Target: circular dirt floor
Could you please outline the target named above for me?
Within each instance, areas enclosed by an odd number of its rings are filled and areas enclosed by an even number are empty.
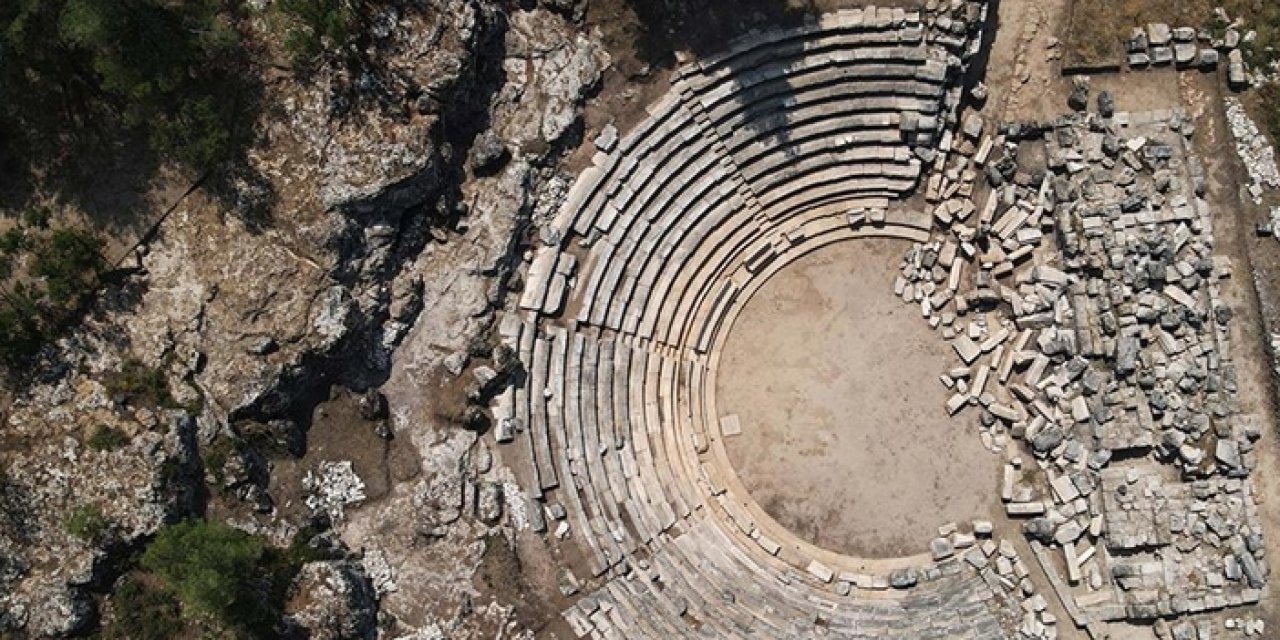
[[[941,524],[993,517],[997,512],[999,458],[981,447],[974,418],[949,419],[943,406],[948,393],[938,380],[939,374],[959,363],[948,345],[920,316],[918,305],[908,305],[893,295],[892,286],[906,242],[876,239],[840,242],[800,258],[769,280],[748,303],[729,334],[720,365],[716,399],[721,416],[738,414],[743,433],[724,439],[729,458],[747,490],[766,512],[798,537],[832,551],[862,557],[899,557],[923,552]]]

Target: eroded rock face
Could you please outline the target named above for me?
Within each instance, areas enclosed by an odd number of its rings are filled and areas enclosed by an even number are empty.
[[[377,601],[373,585],[359,564],[348,561],[320,561],[306,564],[300,570],[291,588],[291,604],[286,615],[289,624],[305,631],[307,637],[317,640],[363,639],[376,637]]]
[[[168,516],[189,512],[199,477],[194,468],[196,421],[183,411],[167,411],[123,404],[112,399],[103,384],[93,378],[105,367],[117,366],[108,358],[81,361],[87,372],[71,375],[52,385],[37,385],[13,405],[4,426],[5,444],[0,449],[0,589],[0,635],[19,628],[36,637],[54,637],[86,630],[98,619],[87,588],[101,586],[100,566],[108,547],[127,547],[156,530]],[[94,435],[106,429],[117,435],[107,448],[105,439]]]
[[[506,40],[507,55],[503,65],[507,80],[498,96],[494,116],[501,134],[526,149],[537,143],[557,144],[578,120],[580,103],[596,85],[609,62],[608,55],[599,44],[574,31],[572,25],[559,15],[542,11],[513,12]]]
[[[409,438],[421,456],[423,473],[418,479],[395,486],[386,500],[349,513],[342,538],[380,552],[394,573],[392,582],[415,587],[383,592],[382,610],[397,621],[396,632],[482,637],[508,627],[514,611],[507,603],[470,604],[480,596],[473,582],[474,569],[482,560],[486,539],[529,526],[523,494],[516,489],[509,471],[493,462],[493,455],[475,435],[439,420],[443,399],[422,392],[421,377],[435,371],[441,376],[475,379],[465,371],[469,365],[504,367],[492,357],[473,363],[472,342],[492,328],[494,310],[502,306],[506,281],[521,261],[523,238],[536,219],[557,208],[568,183],[551,167],[567,147],[576,144],[583,100],[591,92],[610,61],[600,44],[578,33],[573,24],[559,14],[538,10],[511,12],[505,38],[504,83],[493,97],[489,129],[503,140],[512,157],[494,173],[464,183],[462,190],[470,206],[463,235],[449,244],[428,246],[406,270],[422,276],[424,309],[396,353],[390,376],[383,388],[391,405],[396,438]]]
[[[80,370],[34,388],[7,415],[6,442],[0,449],[0,628],[53,637],[90,628],[97,617],[87,593],[108,543],[128,545],[154,533],[167,517],[197,512],[192,496],[202,479],[197,452],[228,436],[249,450],[263,442],[284,455],[304,452],[309,411],[334,383],[362,390],[383,385],[387,397],[369,408],[388,433],[413,443],[426,473],[393,486],[387,499],[353,508],[334,527],[378,569],[372,588],[358,559],[308,565],[294,589],[300,596],[289,618],[318,637],[370,637],[379,597],[388,598],[398,632],[474,634],[508,628],[512,609],[492,602],[476,604],[472,576],[487,539],[524,513],[508,471],[473,451],[477,436],[442,418],[444,399],[419,387],[452,356],[460,374],[487,334],[520,260],[531,217],[555,210],[569,183],[553,168],[558,157],[581,140],[581,107],[610,61],[602,46],[569,22],[583,3],[511,11],[481,0],[440,0],[389,7],[376,23],[376,68],[320,70],[306,85],[286,79],[268,85],[258,143],[243,174],[228,180],[238,192],[229,202],[199,190],[181,201],[139,256],[128,302],[104,311],[61,349]],[[113,402],[102,381],[127,358],[160,371],[175,402],[191,407],[197,418]],[[273,497],[251,475],[270,468],[259,454],[228,459],[244,514],[231,522],[258,531],[292,531],[299,523],[276,526]],[[89,504],[109,522],[109,540],[76,538],[64,525],[71,512]],[[92,450],[85,444],[100,424],[126,433],[128,443],[112,451]],[[396,592],[397,575],[416,584],[412,594]],[[420,547],[424,529],[438,536],[426,553]]]

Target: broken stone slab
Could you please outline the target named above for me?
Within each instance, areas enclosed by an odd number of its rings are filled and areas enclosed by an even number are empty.
[[[1074,544],[1066,544],[1063,547],[1065,565],[1068,573],[1068,582],[1073,585],[1077,584],[1081,581],[1080,564]]]
[[[1110,90],[1105,90],[1099,93],[1097,100],[1098,114],[1105,118],[1110,118],[1114,116],[1115,112],[1115,102],[1114,95]]]
[[[1050,284],[1056,287],[1064,287],[1068,282],[1068,277],[1066,273],[1054,267],[1047,265],[1038,265],[1032,269],[1032,279],[1039,282]]]
[[[1241,39],[1241,34],[1236,28],[1228,28],[1225,33],[1223,39],[1223,47],[1230,50],[1238,49]]]
[[[1088,105],[1090,90],[1090,83],[1088,78],[1084,76],[1074,78],[1073,89],[1068,98],[1068,106],[1076,111],[1085,111]]]
[[[1081,496],[1079,491],[1068,475],[1062,475],[1055,478],[1051,481],[1051,487],[1061,503],[1068,503]]]
[[[1057,528],[1054,534],[1054,540],[1059,544],[1065,546],[1069,544],[1073,544],[1084,532],[1084,528],[1075,520],[1069,520]]]
[[[1215,450],[1215,459],[1220,463],[1230,469],[1238,469],[1242,468],[1242,461],[1238,445],[1235,441],[1227,439],[1220,439],[1217,442]]]
[[[930,551],[935,562],[947,559],[953,556],[955,552],[955,548],[947,538],[941,537],[932,540],[930,544]]]
[[[1216,69],[1220,61],[1220,55],[1218,51],[1210,48],[1201,49],[1198,64],[1202,71],[1211,71]]]
[[[985,122],[983,118],[976,113],[972,112],[965,117],[962,129],[964,134],[970,139],[975,141],[979,139],[983,133]]]
[[[1243,55],[1239,49],[1232,49],[1228,55],[1228,81],[1231,87],[1237,89],[1244,88],[1247,83],[1247,77],[1243,59]]]
[[[1023,503],[1012,503],[1006,504],[1006,514],[1012,517],[1018,517],[1039,516],[1043,515],[1046,511],[1045,505],[1041,502],[1025,502]]]
[[[952,344],[957,354],[967,365],[973,363],[982,353],[980,346],[965,334],[962,334],[954,340]]]
[[[605,125],[597,137],[593,140],[593,144],[602,152],[609,153],[616,147],[619,137],[619,133],[616,127],[611,123]]]
[[[896,589],[907,589],[916,585],[919,580],[919,575],[916,569],[908,567],[895,570],[889,575],[889,582],[890,586]]]
[[[1180,43],[1173,46],[1175,62],[1178,66],[1182,67],[1189,66],[1196,61],[1198,52],[1196,45],[1189,43]]]
[[[1149,23],[1146,28],[1146,34],[1148,42],[1150,46],[1163,46],[1169,44],[1172,38],[1172,31],[1168,24],[1164,23]]]
[[[1149,44],[1146,32],[1142,27],[1134,27],[1131,31],[1131,35],[1126,41],[1126,51],[1130,53],[1143,52],[1148,48]]]

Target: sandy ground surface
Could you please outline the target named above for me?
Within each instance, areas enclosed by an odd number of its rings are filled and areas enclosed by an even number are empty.
[[[943,409],[947,391],[936,379],[955,359],[946,343],[919,316],[918,310],[893,296],[892,285],[906,242],[884,240],[857,240],[829,246],[792,263],[767,282],[750,300],[728,336],[716,393],[721,414],[738,414],[744,433],[725,439],[730,459],[751,496],[773,517],[799,537],[830,550],[865,557],[895,557],[923,552],[942,523],[991,517],[998,505],[997,480],[1000,459],[982,447],[971,419],[951,420]]]

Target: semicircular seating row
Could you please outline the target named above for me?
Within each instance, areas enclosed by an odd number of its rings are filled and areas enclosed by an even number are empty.
[[[911,572],[924,581],[912,590],[892,590],[887,577],[803,571],[813,560],[776,541],[787,534],[732,495],[707,448],[715,425],[713,365],[726,322],[760,283],[788,262],[820,245],[848,238],[886,236],[924,242],[931,222],[927,212],[910,213],[889,203],[914,191],[923,169],[914,147],[928,147],[943,127],[957,41],[935,41],[917,12],[867,9],[832,13],[800,29],[752,35],[729,52],[678,70],[672,92],[648,109],[651,116],[581,174],[528,270],[519,312],[503,317],[502,339],[517,350],[526,374],[499,399],[497,436],[528,462],[522,483],[540,505],[561,504],[570,541],[577,541],[590,578],[614,577],[565,614],[579,633],[630,638],[687,635],[784,637],[812,635],[816,623],[854,636],[883,637],[888,629],[903,637],[1001,637],[999,586],[957,559]],[[857,585],[860,599],[840,595],[841,583]]]

